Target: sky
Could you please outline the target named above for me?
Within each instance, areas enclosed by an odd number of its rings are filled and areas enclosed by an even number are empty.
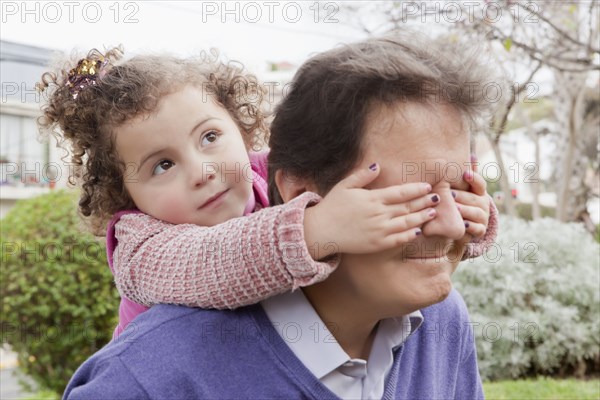
[[[361,39],[366,36],[359,30],[353,27],[338,2],[288,1],[173,1],[169,2],[163,1],[1,1],[2,19],[1,38],[5,40],[65,51],[69,53],[74,49],[84,52],[92,48],[100,48],[122,44],[128,54],[143,52],[168,52],[184,56],[197,54],[212,47],[217,48],[226,58],[240,61],[257,74],[271,62],[287,61],[299,65],[312,54],[329,49],[340,43]]]

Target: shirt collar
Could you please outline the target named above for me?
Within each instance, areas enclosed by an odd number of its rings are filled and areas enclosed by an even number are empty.
[[[305,296],[301,289],[266,299],[261,303],[265,312],[272,323],[275,329],[299,360],[319,379],[351,360],[350,356],[343,350]],[[404,343],[407,338],[422,324],[423,317],[419,310],[405,316],[380,320],[371,356],[383,357],[372,353],[394,350]]]
[[[327,327],[310,304],[300,289],[295,291],[272,297],[265,300],[261,303],[265,312],[272,323],[275,329],[296,356],[316,377],[320,379],[346,362],[351,359],[348,355],[339,345]]]

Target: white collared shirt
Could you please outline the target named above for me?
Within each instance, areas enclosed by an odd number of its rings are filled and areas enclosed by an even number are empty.
[[[393,351],[402,344],[421,324],[424,319],[419,310],[402,317],[380,320],[368,360],[353,359],[343,350],[304,295],[301,289],[296,291],[269,298],[261,303],[267,315],[277,332],[307,369],[321,381],[325,386],[342,399],[381,399],[383,395],[385,380],[393,365]]]

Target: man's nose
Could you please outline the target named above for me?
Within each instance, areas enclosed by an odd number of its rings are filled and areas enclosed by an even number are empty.
[[[422,227],[423,236],[442,236],[453,240],[457,240],[463,237],[466,232],[463,219],[458,209],[451,190],[448,185],[448,187],[435,188],[432,190],[440,196],[440,201],[436,208],[436,217],[432,220],[428,222]]]

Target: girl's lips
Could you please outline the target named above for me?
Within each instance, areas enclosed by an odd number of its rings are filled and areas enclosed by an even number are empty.
[[[197,208],[199,209],[210,208],[208,207],[220,205],[223,201],[225,197],[226,194],[228,193],[229,189],[227,189],[223,191],[216,194],[212,196],[204,203],[199,207]]]

